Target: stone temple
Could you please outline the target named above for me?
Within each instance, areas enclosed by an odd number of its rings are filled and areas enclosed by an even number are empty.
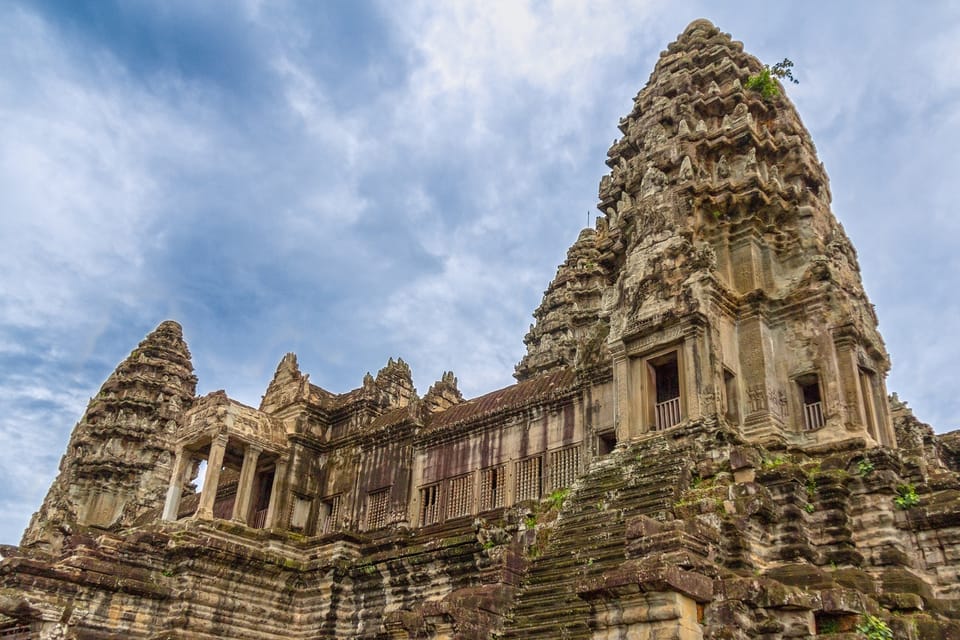
[[[465,400],[449,372],[419,397],[405,362],[392,360],[349,393],[335,394],[311,384],[292,353],[282,358],[258,408],[242,405],[221,391],[197,398],[190,354],[177,322],[161,323],[110,375],[75,428],[57,478],[17,547],[4,548],[0,574],[0,638],[268,640],[332,638],[391,639],[704,639],[859,638],[960,639],[960,432],[938,436],[885,389],[889,358],[860,278],[855,250],[831,210],[828,180],[809,135],[783,90],[766,98],[748,83],[764,66],[706,20],[697,20],[664,51],[608,153],[609,173],[600,179],[598,223],[580,233],[537,309],[513,386]]]

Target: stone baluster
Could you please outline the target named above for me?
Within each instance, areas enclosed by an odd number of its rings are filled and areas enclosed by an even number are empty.
[[[185,475],[190,462],[192,462],[192,457],[180,446],[176,452],[175,460],[166,497],[162,518],[164,520],[173,521],[177,520]]]
[[[256,472],[257,463],[262,449],[254,445],[246,445],[243,460],[232,517],[233,520],[244,524],[248,523],[249,510]]]
[[[227,434],[219,434],[211,443],[205,476],[198,508],[195,516],[202,519],[213,519],[213,509],[215,501],[228,438]]]
[[[265,528],[275,528],[279,527],[280,514],[282,510],[280,503],[286,484],[287,460],[277,460],[275,471],[265,522]]]

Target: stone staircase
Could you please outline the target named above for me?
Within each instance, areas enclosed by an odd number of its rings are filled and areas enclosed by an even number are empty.
[[[577,584],[584,579],[598,576],[620,565],[626,560],[625,545],[626,522],[639,514],[663,520],[673,507],[684,467],[690,464],[690,457],[682,454],[670,433],[662,433],[613,453],[593,464],[574,486],[563,507],[542,553],[532,561],[502,635],[503,640],[566,639],[590,639],[590,608],[577,594]]]

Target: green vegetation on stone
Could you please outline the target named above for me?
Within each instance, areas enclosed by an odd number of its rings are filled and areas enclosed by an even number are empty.
[[[564,502],[570,493],[570,488],[564,488],[562,489],[558,489],[552,492],[546,499],[551,508],[559,511],[562,507]]]
[[[784,60],[773,65],[774,66],[765,65],[763,70],[756,74],[750,76],[744,86],[746,89],[759,92],[764,100],[770,101],[780,93],[778,86],[774,78],[778,78],[782,80],[787,80],[798,85],[798,81],[793,77],[791,69],[795,64],[785,57]]]
[[[913,484],[908,483],[897,487],[897,496],[894,500],[895,505],[900,509],[906,510],[911,508],[920,504],[920,499]]]
[[[780,456],[774,456],[776,457],[764,459],[762,463],[762,469],[770,469],[778,467],[786,463],[787,461],[786,459]]]
[[[868,640],[893,640],[894,636],[890,628],[884,621],[877,617],[866,613],[863,617],[863,622],[856,627],[856,631]]]

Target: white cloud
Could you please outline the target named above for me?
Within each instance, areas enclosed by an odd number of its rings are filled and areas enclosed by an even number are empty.
[[[453,251],[445,258],[441,272],[421,277],[397,291],[376,315],[375,321],[381,330],[390,332],[397,343],[404,345],[405,357],[412,364],[418,390],[422,393],[446,370],[453,370],[460,375],[461,388],[468,397],[481,394],[509,383],[513,365],[522,347],[516,322],[504,322],[505,317],[516,319],[527,316],[531,311],[515,293],[518,288],[528,287],[535,278],[529,270],[517,269],[495,257],[485,258],[471,253]]]
[[[622,60],[627,50],[645,42],[651,48],[658,46],[641,36],[649,31],[650,19],[660,13],[662,2],[628,8],[621,2],[582,3],[562,2],[548,4],[499,0],[487,3],[407,3],[406,9],[391,12],[412,51],[416,66],[411,75],[408,103],[400,106],[402,115],[430,113],[431,119],[418,121],[410,136],[431,146],[438,137],[444,147],[451,139],[467,143],[467,147],[490,145],[492,141],[502,141],[513,132],[503,127],[503,117],[514,115],[531,96],[541,104],[549,100],[549,108],[536,112],[536,120],[525,123],[537,132],[540,144],[548,148],[577,128],[585,108],[594,104],[605,79],[597,74],[614,76],[618,65],[604,65],[604,60]]]
[[[0,319],[6,325],[44,327],[50,323],[95,321],[110,305],[134,305],[135,293],[141,285],[142,252],[153,243],[146,235],[150,219],[159,212],[163,186],[153,171],[156,156],[177,157],[194,155],[204,135],[176,117],[151,95],[130,85],[122,71],[106,57],[72,58],[40,20],[15,11],[1,27],[4,41],[18,44],[4,57],[0,86],[0,224],[5,240],[0,259],[0,269],[7,275],[0,283],[0,296],[11,302],[0,311]],[[20,64],[27,50],[35,59],[28,67]]]

